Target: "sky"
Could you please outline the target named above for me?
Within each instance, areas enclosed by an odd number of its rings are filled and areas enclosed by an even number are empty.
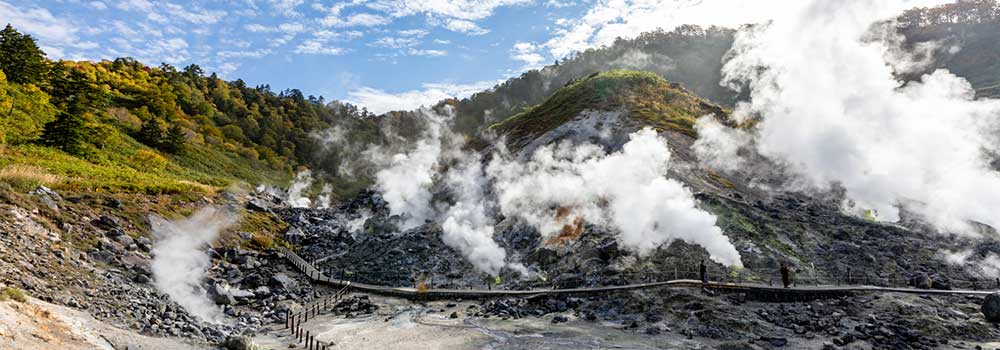
[[[735,26],[764,21],[787,0],[395,0],[322,1],[318,0],[219,0],[213,1],[93,0],[0,0],[0,22],[7,22],[38,39],[40,45],[51,59],[96,60],[133,57],[150,66],[165,63],[178,67],[195,64],[228,80],[242,79],[250,85],[268,84],[275,91],[296,87],[306,95],[322,96],[361,105],[376,113],[425,106],[448,97],[465,97],[533,68],[538,68],[580,50],[612,43],[616,37],[630,38],[659,27],[668,30],[682,24]],[[939,0],[912,0],[913,6],[943,2]]]

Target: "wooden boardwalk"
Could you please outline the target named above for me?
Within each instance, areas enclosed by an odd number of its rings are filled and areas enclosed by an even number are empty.
[[[546,288],[523,290],[502,290],[429,288],[424,290],[407,287],[392,287],[353,282],[329,277],[292,251],[281,247],[281,253],[296,267],[314,281],[342,288],[349,288],[356,291],[409,298],[428,299],[451,299],[455,298],[474,299],[514,296],[526,297],[544,295],[569,294],[592,294],[631,290],[655,288],[704,288],[728,292],[743,292],[776,300],[806,298],[825,295],[844,295],[854,293],[901,293],[927,295],[974,295],[983,296],[998,292],[994,290],[945,290],[874,286],[866,285],[829,285],[781,287],[755,283],[735,283],[711,281],[707,283],[690,279],[682,279],[634,284],[606,286],[557,289]]]

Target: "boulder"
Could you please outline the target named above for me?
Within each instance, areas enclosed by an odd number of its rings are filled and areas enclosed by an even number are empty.
[[[212,283],[207,289],[207,293],[210,298],[218,305],[232,305],[236,304],[235,297],[226,289],[221,285],[217,283]]]
[[[107,215],[101,215],[98,219],[93,221],[92,224],[97,227],[106,230],[110,230],[120,228],[120,225],[116,219]]]
[[[53,210],[58,211],[59,209],[58,202],[62,201],[62,197],[54,191],[44,186],[38,186],[37,188],[29,192],[29,195],[37,196],[42,202],[46,206]]]
[[[281,273],[273,275],[269,282],[269,286],[270,286],[279,292],[290,292],[296,290],[296,285],[295,281],[291,279],[288,275]]]
[[[915,288],[922,289],[932,289],[933,283],[929,275],[925,273],[918,273],[910,278],[910,285]]]
[[[225,341],[221,344],[224,349],[229,350],[250,350],[257,349],[252,339],[248,336],[228,336]]]
[[[994,293],[989,295],[985,298],[981,309],[987,321],[994,323],[1000,323],[1000,293]]]
[[[248,210],[261,212],[265,212],[269,210],[270,206],[267,202],[260,199],[255,198],[247,202],[246,207]]]

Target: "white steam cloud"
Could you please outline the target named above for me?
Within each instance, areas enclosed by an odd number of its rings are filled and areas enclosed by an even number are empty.
[[[773,22],[739,33],[723,72],[728,83],[747,82],[751,90],[751,103],[737,107],[736,120],[752,117],[761,118],[746,140],[730,139],[734,143],[753,139],[753,149],[790,171],[807,190],[825,191],[841,186],[849,200],[862,208],[875,210],[880,220],[898,222],[901,207],[916,213],[941,231],[970,232],[969,219],[1000,228],[996,207],[1000,209],[1000,174],[990,169],[985,152],[998,150],[996,139],[1000,101],[975,99],[970,83],[942,69],[905,84],[893,74],[923,64],[918,58],[906,58],[894,36],[891,26],[874,24],[893,17],[910,3],[902,0],[884,1],[854,0],[833,1],[811,0],[789,2],[775,13]],[[701,130],[713,130],[705,117]]]
[[[634,133],[620,152],[608,154],[599,147],[590,144],[576,145],[569,143],[539,148],[527,162],[508,155],[497,155],[485,168],[480,155],[459,149],[460,139],[447,128],[449,116],[422,109],[428,126],[423,135],[409,150],[390,152],[380,145],[365,151],[381,169],[375,173],[376,185],[389,205],[390,212],[403,218],[401,229],[406,230],[433,220],[441,222],[444,243],[460,252],[479,270],[495,275],[504,267],[528,274],[523,265],[508,261],[506,252],[494,239],[495,213],[498,209],[504,216],[521,218],[550,238],[570,227],[579,233],[586,222],[617,229],[622,247],[643,255],[676,239],[703,246],[715,261],[730,266],[741,266],[741,257],[731,242],[716,225],[716,217],[697,208],[692,193],[679,182],[664,177],[670,164],[670,151],[666,142],[649,128]],[[450,202],[434,203],[433,192],[445,188],[453,195]]]
[[[207,296],[205,290],[201,287],[204,276],[211,263],[210,259],[205,250],[209,243],[213,242],[222,230],[236,222],[235,215],[222,212],[212,207],[205,207],[187,218],[173,221],[168,221],[156,216],[149,216],[155,241],[152,253],[154,257],[151,266],[155,286],[184,308],[190,314],[205,322],[219,322],[223,319],[221,312]]]
[[[309,208],[312,204],[312,200],[306,196],[304,192],[312,185],[313,181],[311,170],[304,170],[298,173],[297,173],[288,191],[288,197],[287,204],[296,208]]]
[[[544,236],[551,237],[570,225],[578,224],[577,219],[618,229],[622,246],[643,256],[665,243],[678,239],[704,247],[715,261],[730,266],[741,266],[741,257],[731,242],[716,225],[716,216],[697,208],[692,193],[678,181],[663,177],[670,165],[671,153],[665,140],[647,128],[632,134],[620,152],[607,154],[600,147],[592,145],[575,145],[565,142],[558,145],[539,148],[526,163],[500,160],[490,164],[489,172],[495,179],[499,206],[503,215],[520,217],[540,230]]]
[[[417,111],[428,121],[428,126],[421,138],[413,149],[407,152],[391,153],[380,147],[374,147],[364,152],[382,168],[375,173],[376,185],[389,205],[391,214],[403,216],[404,221],[399,229],[406,230],[424,224],[426,220],[433,219],[436,213],[431,203],[432,197],[431,189],[437,176],[437,169],[442,153],[442,146],[446,132],[444,124],[447,117],[436,114],[432,111],[422,109]]]
[[[486,213],[484,193],[485,179],[480,158],[474,155],[470,155],[449,172],[446,180],[448,185],[454,190],[456,198],[455,204],[448,208],[442,225],[443,235],[443,240],[447,245],[456,249],[464,255],[478,269],[492,275],[496,275],[505,266],[506,253],[493,238],[494,232],[494,220]]]

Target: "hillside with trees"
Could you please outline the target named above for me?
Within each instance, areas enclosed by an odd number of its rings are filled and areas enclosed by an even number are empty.
[[[129,57],[97,62],[49,61],[31,36],[22,34],[8,25],[0,34],[0,47],[4,53],[0,58],[0,108],[5,116],[0,126],[1,166],[16,164],[22,170],[3,174],[9,179],[60,187],[138,191],[157,193],[225,186],[235,181],[277,183],[286,180],[293,169],[314,162],[320,146],[312,133],[338,125],[348,125],[357,130],[369,130],[375,127],[372,115],[362,108],[337,102],[328,103],[322,97],[306,96],[294,89],[275,93],[267,86],[250,87],[240,80],[228,82],[193,65],[179,69],[165,64],[158,67],[150,67]]]
[[[304,94],[296,89],[273,92],[268,85],[249,86],[241,80],[226,81],[194,65],[179,68],[164,64],[153,67],[129,58],[91,62],[55,61],[47,59],[35,40],[8,25],[0,34],[0,126],[1,178],[28,187],[39,184],[78,189],[99,189],[157,193],[219,188],[238,182],[257,183],[284,183],[297,168],[307,167],[334,184],[336,193],[348,195],[368,184],[363,176],[349,177],[340,173],[341,158],[357,156],[357,150],[342,149],[346,143],[354,147],[387,142],[389,131],[395,136],[414,137],[420,133],[418,114],[401,110],[377,116],[358,106]],[[597,72],[625,69],[651,72],[725,108],[746,97],[720,84],[722,65],[737,33],[734,29],[685,25],[670,31],[657,30],[571,55],[540,69],[531,70],[468,98],[443,100],[433,108],[439,111],[450,105],[455,114],[454,130],[473,136],[512,115],[529,111],[561,89]],[[912,9],[901,15],[895,24],[911,45],[932,41],[938,46],[932,66],[900,79],[915,79],[932,69],[945,68],[969,80],[980,96],[1000,96],[1000,18],[1000,7],[995,0],[970,0],[936,7]],[[332,148],[322,137],[336,126],[348,140]]]

